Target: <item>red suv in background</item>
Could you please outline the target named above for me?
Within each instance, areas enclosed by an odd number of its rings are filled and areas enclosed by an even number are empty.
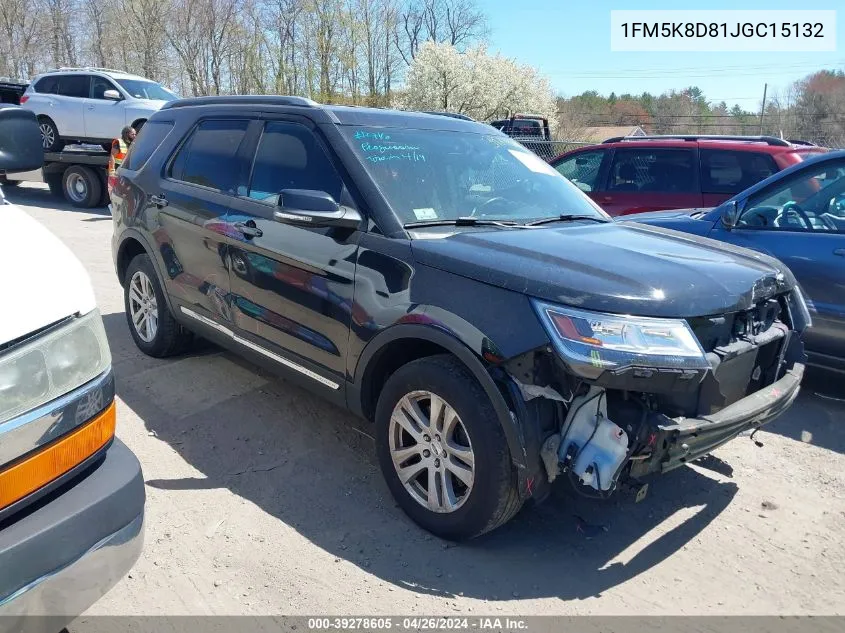
[[[550,162],[558,171],[584,191],[610,215],[616,216],[649,211],[716,206],[759,181],[808,157],[828,150],[803,141],[789,141],[767,136],[673,136],[614,137],[596,145],[587,146],[562,154]]]

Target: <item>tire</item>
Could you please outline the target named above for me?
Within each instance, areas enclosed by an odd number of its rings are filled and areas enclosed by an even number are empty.
[[[40,117],[38,122],[41,131],[42,141],[42,146],[45,152],[59,152],[64,148],[65,144],[61,138],[54,122],[49,117]]]
[[[65,170],[62,179],[63,192],[66,200],[76,207],[81,208],[90,208],[98,205],[102,195],[102,187],[100,178],[95,171],[86,166],[74,165]]]
[[[53,196],[64,198],[63,181],[63,173],[51,173],[44,175],[44,180]]]
[[[124,283],[124,302],[128,325],[133,339],[140,350],[147,355],[160,358],[176,355],[186,350],[192,341],[192,334],[175,321],[168,308],[161,285],[149,256],[144,253],[134,257],[128,266]],[[136,299],[137,290],[149,290],[139,294],[142,300],[151,296],[148,291],[151,291],[155,301],[150,301],[151,311],[147,313],[147,324],[150,316],[155,316],[154,331],[145,328],[143,318],[138,319],[140,325],[136,325],[132,315],[137,313],[139,303]]]
[[[462,540],[475,537],[498,527],[513,517],[521,507],[510,454],[504,434],[489,398],[467,368],[451,355],[440,355],[415,360],[399,368],[386,382],[379,397],[376,412],[376,449],[380,465],[388,487],[401,508],[416,523],[433,534],[451,540]],[[415,425],[399,425],[391,420],[400,403],[406,412],[416,399],[418,416],[427,421],[431,406],[431,395],[438,397],[458,415],[452,435],[445,428],[445,422],[428,429],[417,425],[414,431],[419,439],[416,443],[407,429]],[[396,448],[408,448],[408,456],[398,463],[403,469],[422,468],[419,474],[409,478],[410,490],[401,482],[393,456]],[[433,469],[442,494],[434,495],[434,505],[439,505],[439,512],[422,504],[432,498],[428,493],[429,471]],[[456,464],[465,467],[470,463],[457,457],[472,455],[471,478],[463,471],[470,484],[462,483],[454,473]],[[451,508],[445,501],[451,497]],[[422,447],[414,454],[413,447]]]

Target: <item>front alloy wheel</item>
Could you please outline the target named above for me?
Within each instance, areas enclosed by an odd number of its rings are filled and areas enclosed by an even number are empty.
[[[375,438],[379,463],[389,489],[403,511],[421,527],[441,537],[458,540],[474,537],[496,528],[510,519],[521,507],[510,451],[502,428],[490,397],[469,369],[454,356],[444,354],[417,359],[402,366],[390,375],[380,392],[375,413]]]
[[[415,391],[408,394],[397,403],[390,420],[390,449],[394,467],[405,489],[414,500],[431,511],[438,513],[454,512],[464,504],[472,491],[475,460],[470,440],[461,419],[449,403],[431,391]]]

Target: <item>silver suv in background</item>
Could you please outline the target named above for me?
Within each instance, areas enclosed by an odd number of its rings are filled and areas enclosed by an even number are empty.
[[[20,99],[21,106],[35,113],[39,121],[44,151],[58,152],[68,143],[90,143],[106,145],[120,134],[121,129],[127,124],[139,129],[149,117],[166,103],[177,98],[175,94],[154,81],[121,71],[101,68],[65,68],[36,75]]]

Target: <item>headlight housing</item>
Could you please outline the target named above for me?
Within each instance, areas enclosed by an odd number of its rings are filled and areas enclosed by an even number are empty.
[[[558,352],[566,363],[577,373],[589,378],[595,378],[605,370],[616,370],[632,367],[702,370],[711,368],[702,348],[686,321],[678,319],[666,319],[610,314],[588,311],[532,300],[532,304]]]
[[[79,387],[107,370],[112,363],[106,335],[99,311],[95,309],[84,316],[76,318],[28,341],[0,356],[0,424],[30,410],[34,409]]]

